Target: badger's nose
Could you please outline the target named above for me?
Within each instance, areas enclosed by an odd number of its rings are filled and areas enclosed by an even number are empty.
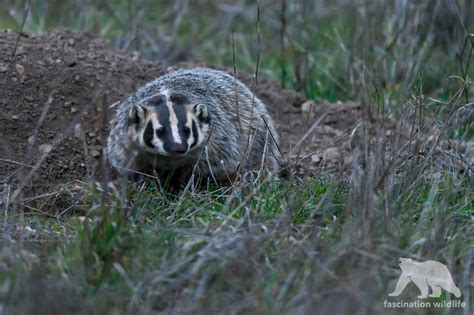
[[[170,153],[177,154],[181,154],[185,153],[187,149],[185,145],[183,144],[176,143],[172,145],[170,149]]]

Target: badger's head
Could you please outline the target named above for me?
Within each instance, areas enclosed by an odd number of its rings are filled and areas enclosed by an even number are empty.
[[[169,157],[175,157],[184,156],[195,150],[205,144],[209,135],[210,129],[210,117],[207,108],[204,104],[197,104],[191,101],[185,96],[181,94],[161,94],[147,98],[139,103],[132,106],[129,112],[128,121],[130,139],[141,149],[147,152],[158,155]]]

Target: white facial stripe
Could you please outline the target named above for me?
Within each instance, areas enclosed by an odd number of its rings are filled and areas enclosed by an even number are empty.
[[[169,94],[166,94],[166,104],[168,108],[169,114],[170,125],[174,142],[178,144],[182,143],[178,128],[178,119],[175,112],[174,113],[173,105],[170,99]]]
[[[194,133],[192,129],[193,115],[188,110],[187,115],[187,119],[186,126],[190,129],[190,133],[188,139],[187,138],[188,147],[191,148],[191,146],[194,142],[195,137]]]
[[[150,111],[149,117],[149,121],[150,119],[155,130],[161,127],[161,125],[158,118],[156,113],[154,111]]]

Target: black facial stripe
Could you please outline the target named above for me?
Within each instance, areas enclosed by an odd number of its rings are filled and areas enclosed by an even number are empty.
[[[169,152],[174,144],[174,140],[170,129],[165,136],[163,140],[163,147],[165,151]]]
[[[156,95],[148,100],[149,103],[154,106],[158,106],[165,103],[165,97],[162,95]]]
[[[198,131],[195,120],[193,118],[192,123],[192,127],[193,143],[191,144],[191,148],[192,148],[197,144],[199,135],[198,136]]]
[[[172,134],[172,132],[170,124],[170,114],[167,106],[165,102],[164,102],[155,108],[155,110],[160,124],[164,130],[164,134],[159,136],[159,137],[163,143],[163,147],[165,151],[169,151],[169,150],[171,146],[174,142]]]
[[[170,114],[167,106],[165,105],[167,104],[162,104],[157,107],[156,106],[156,111],[159,121],[161,125],[166,131],[166,133],[171,133],[170,122]]]
[[[185,106],[173,104],[173,109],[175,113],[178,120],[178,126],[180,127],[185,125],[187,120],[187,115]]]
[[[156,130],[156,134],[159,139],[164,139],[166,135],[166,131],[165,128],[161,127],[160,128]]]
[[[174,105],[181,105],[185,104],[187,99],[186,98],[184,95],[178,93],[174,93],[170,95],[170,100],[173,104]]]
[[[178,122],[178,129],[182,144],[186,146],[187,149],[187,140],[190,134],[186,135],[185,131],[187,119],[187,115],[186,106],[182,105],[173,104],[173,109],[177,118]]]
[[[140,118],[138,114],[138,109],[135,109],[134,111],[133,124],[136,126],[134,127],[138,129],[139,124],[140,122]]]
[[[143,137],[144,143],[148,146],[152,148],[154,148],[154,146],[152,142],[154,135],[154,130],[153,125],[151,121],[149,121],[144,131]]]

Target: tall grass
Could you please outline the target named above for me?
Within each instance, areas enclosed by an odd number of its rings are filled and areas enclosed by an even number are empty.
[[[13,259],[17,267],[13,269],[3,266],[8,293],[2,303],[8,311],[30,312],[39,308],[47,313],[55,310],[75,312],[96,313],[210,312],[305,313],[333,311],[339,314],[386,312],[382,304],[394,287],[399,273],[396,263],[399,257],[410,257],[419,260],[437,260],[447,264],[462,292],[469,311],[470,270],[473,252],[472,203],[472,181],[469,171],[463,163],[437,167],[434,161],[446,152],[428,137],[414,136],[412,141],[387,141],[386,132],[391,131],[379,120],[372,124],[367,120],[354,131],[352,142],[355,159],[350,178],[319,180],[290,181],[263,184],[254,190],[243,189],[204,191],[189,190],[173,195],[158,187],[143,184],[129,188],[124,197],[120,191],[104,193],[93,188],[86,188],[90,195],[84,200],[84,212],[88,218],[79,223],[70,218],[61,219],[74,225],[72,238],[47,254],[42,264],[27,265],[28,259],[20,256],[26,250],[16,246],[9,247],[12,252],[3,251],[4,258]],[[395,132],[401,134],[416,123],[416,109],[407,105],[407,114],[401,119]],[[444,139],[451,128],[460,129],[451,115],[443,122],[444,128],[436,136]],[[404,296],[414,296],[418,293],[410,286]],[[31,224],[33,228],[41,228],[44,223]],[[450,100],[455,107],[461,98]],[[447,294],[437,300],[450,299]],[[45,272],[47,277],[37,276]],[[50,305],[44,301],[56,301]]]
[[[216,1],[152,1],[148,0],[130,1],[52,1],[32,0],[32,8],[24,32],[33,35],[40,34],[52,27],[66,26],[89,31],[108,38],[118,47],[139,52],[145,57],[172,64],[185,59],[227,66],[234,64],[231,46],[234,33],[237,67],[248,72],[254,72],[258,51],[258,36],[261,36],[261,73],[285,86],[303,91],[311,98],[337,100],[357,97],[365,81],[364,73],[368,71],[386,92],[385,102],[392,105],[405,95],[408,87],[421,76],[424,82],[424,92],[447,101],[457,85],[446,78],[454,74],[459,74],[464,40],[473,29],[472,2],[464,0],[440,0],[423,2],[403,1],[307,1],[261,1],[260,33],[256,33],[257,1],[235,1],[231,3]],[[19,28],[23,15],[23,3],[7,0],[0,14],[3,26]],[[471,66],[469,76],[474,75]]]

